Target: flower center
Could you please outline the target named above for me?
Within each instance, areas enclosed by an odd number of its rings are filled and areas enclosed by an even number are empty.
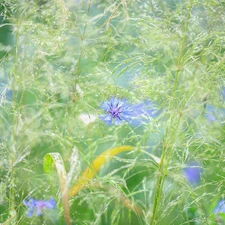
[[[120,108],[121,107],[116,107],[118,106],[114,107],[111,107],[109,111],[109,112],[113,117],[114,119],[116,117],[120,119],[119,113],[120,114],[122,112]]]

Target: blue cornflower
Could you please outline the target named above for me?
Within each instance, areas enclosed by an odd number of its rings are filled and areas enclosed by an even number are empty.
[[[136,126],[138,126],[145,122],[147,122],[151,119],[149,118],[153,118],[159,115],[159,111],[156,110],[154,106],[154,103],[148,100],[143,101],[145,102],[141,102],[137,104],[132,104],[133,116],[131,123],[131,125]]]
[[[104,110],[106,114],[105,115],[101,115],[100,117],[105,123],[110,124],[115,123],[115,125],[120,124],[121,124],[123,120],[128,121],[131,119],[133,111],[131,107],[127,102],[126,100],[119,100],[118,98],[114,97],[113,96],[110,100],[102,102],[100,107]]]
[[[214,210],[214,214],[221,213],[225,213],[225,200],[220,200],[217,204],[217,205]]]
[[[189,163],[183,170],[183,173],[188,182],[193,186],[197,185],[200,181],[200,177],[202,172],[202,170],[199,163],[197,162],[193,162]]]
[[[31,217],[36,211],[36,215],[39,216],[41,215],[44,208],[48,208],[51,209],[55,208],[56,204],[55,200],[52,198],[48,200],[45,201],[41,200],[36,200],[32,198],[28,198],[28,201],[24,200],[23,202],[26,206],[28,209],[28,214],[27,212],[28,217]]]

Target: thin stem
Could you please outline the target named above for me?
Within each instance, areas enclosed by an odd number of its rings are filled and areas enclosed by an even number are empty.
[[[162,190],[164,185],[165,178],[167,174],[168,167],[173,154],[173,148],[171,145],[169,148],[166,140],[164,140],[163,145],[163,150],[160,163],[159,166],[159,176],[156,185],[156,190],[154,198],[153,207],[153,211],[151,221],[150,225],[151,224],[152,225],[156,224],[157,219],[157,215],[158,207],[160,202]],[[172,138],[173,136],[172,143],[174,143],[176,139],[176,133],[178,129],[180,122],[181,118],[181,114],[174,129],[169,131],[169,129],[166,130],[165,138],[166,137],[167,137],[170,132]]]
[[[16,224],[16,219],[15,198],[15,182],[14,173],[16,157],[16,145],[17,127],[18,123],[17,106],[18,108],[17,101],[16,91],[17,79],[17,73],[18,53],[18,46],[19,36],[18,31],[20,10],[20,1],[17,1],[17,8],[15,25],[14,25],[16,29],[15,35],[15,39],[14,60],[14,66],[12,75],[12,89],[13,93],[12,110],[13,111],[12,118],[12,128],[11,145],[11,149],[9,157],[10,166],[9,189],[9,208],[10,216],[12,217],[12,221],[11,224]]]
[[[110,22],[113,18],[119,7],[122,3],[122,1],[118,3],[115,7],[112,13],[108,19],[104,24],[105,26],[106,24],[107,28]]]
[[[174,118],[173,114],[170,121],[176,121],[176,125],[173,130],[171,128],[169,132],[168,126],[166,130],[165,137],[167,137],[170,133],[170,137],[174,137],[169,148],[167,144],[164,139],[163,149],[161,159],[159,166],[159,176],[157,180],[155,194],[153,204],[153,208],[151,220],[151,225],[155,225],[157,222],[157,216],[158,208],[160,203],[162,191],[165,179],[169,165],[170,162],[173,154],[173,144],[176,140],[176,133],[178,129],[182,115],[179,115],[179,118],[177,122],[177,118],[178,117]],[[172,96],[174,96],[178,86],[178,84],[181,68],[181,64],[183,56],[187,34],[189,20],[191,15],[191,11],[193,3],[193,0],[190,0],[190,5],[188,13],[187,20],[184,27],[184,32],[183,30],[184,35],[181,41],[181,46],[178,58],[177,65],[177,70],[175,78],[175,80],[172,92]],[[170,103],[170,106],[171,110],[174,105]],[[170,122],[170,127],[172,123]],[[172,102],[173,98],[171,98]]]
[[[164,165],[165,153],[167,151],[163,151],[161,160],[159,166],[159,172],[160,172],[156,185],[156,189],[153,205],[153,211],[151,221],[150,225],[151,224],[155,224],[156,222],[156,218],[159,204],[159,200],[161,196],[162,188],[164,184],[164,173],[163,168],[164,170],[163,165]]]
[[[188,12],[187,18],[184,28],[183,33],[184,35],[181,41],[181,46],[178,59],[177,64],[177,69],[175,79],[173,90],[173,93],[172,95],[173,97],[178,84],[180,72],[182,68],[181,69],[181,64],[183,56],[185,46],[187,35],[188,26],[191,15],[192,6],[193,4],[193,0],[190,0],[190,6]]]
[[[75,76],[74,91],[72,97],[72,101],[75,102],[76,100],[77,85],[79,78],[79,73],[81,58],[83,54],[83,47],[86,34],[87,25],[88,19],[85,23],[84,27],[83,34],[81,34],[82,45],[81,46],[79,55],[78,60],[76,65],[75,74],[76,78]],[[87,16],[89,16],[91,5],[92,0],[90,0],[88,5]]]

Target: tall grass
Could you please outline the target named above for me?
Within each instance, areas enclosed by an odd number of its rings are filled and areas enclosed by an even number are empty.
[[[5,0],[0,3],[1,22],[0,29],[0,126],[1,130],[0,145],[0,223],[16,225],[36,224],[117,225],[182,225],[225,224],[223,204],[218,207],[217,203],[224,199],[225,115],[225,74],[224,40],[225,35],[224,2],[220,0],[201,1],[197,0],[117,0]],[[133,109],[133,115],[128,122],[107,124],[99,117],[105,113],[101,106],[102,102],[108,101],[115,96]],[[56,199],[57,207],[41,209],[41,216],[36,215],[37,206],[31,218],[27,216],[26,200],[30,198],[45,201],[52,198]],[[193,173],[198,173],[194,182],[183,172],[190,166]]]

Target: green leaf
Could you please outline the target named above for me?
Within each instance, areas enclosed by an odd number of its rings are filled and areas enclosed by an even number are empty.
[[[67,176],[63,160],[60,154],[56,152],[52,153],[49,153],[45,155],[44,160],[44,169],[45,173],[51,174],[53,171],[55,165],[56,168],[60,183],[62,202],[63,203],[64,215],[67,225],[71,225],[70,214],[69,208],[69,204],[68,189],[66,184]]]

